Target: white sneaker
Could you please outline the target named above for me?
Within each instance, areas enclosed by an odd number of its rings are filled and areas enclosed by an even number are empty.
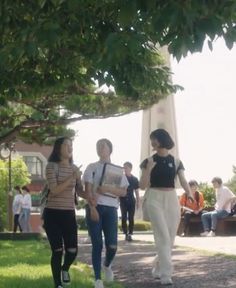
[[[202,233],[200,233],[200,236],[204,237],[208,236],[209,232],[210,231],[205,231]]]
[[[172,279],[169,277],[165,277],[161,279],[161,284],[167,286],[168,285],[172,285],[173,283]]]
[[[160,279],[160,272],[158,267],[153,267],[151,272],[154,279]]]
[[[215,232],[211,231],[210,231],[207,236],[208,237],[215,237],[216,236]]]
[[[153,267],[151,272],[153,277],[153,278],[158,279],[160,279],[159,263],[158,255],[156,255],[155,258],[154,258],[152,263]]]
[[[104,276],[106,282],[113,282],[114,278],[114,274],[111,268],[111,265],[107,267],[105,266],[103,266]]]
[[[99,279],[95,281],[95,284],[94,288],[104,288],[103,281]]]

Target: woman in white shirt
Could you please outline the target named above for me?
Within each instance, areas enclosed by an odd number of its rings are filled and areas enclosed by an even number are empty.
[[[23,196],[21,190],[19,186],[18,186],[14,187],[14,188],[16,192],[16,195],[15,195],[13,200],[12,209],[14,217],[14,225],[13,232],[16,233],[17,231],[18,226],[21,233],[22,231],[22,229],[19,223],[19,216],[22,208]]]
[[[92,244],[92,261],[95,277],[95,288],[103,288],[103,282],[101,279],[101,264],[103,244],[102,232],[104,234],[106,250],[103,268],[105,281],[109,282],[113,281],[113,272],[111,268],[111,265],[117,250],[117,228],[118,224],[117,209],[119,206],[119,197],[126,195],[129,184],[127,179],[122,170],[119,176],[119,185],[103,185],[102,180],[106,165],[111,164],[110,156],[112,152],[112,143],[107,139],[100,139],[97,143],[96,147],[99,158],[97,162],[89,164],[84,173],[83,179],[85,183],[85,191],[89,204],[89,211],[87,217],[87,222]]]
[[[25,232],[31,232],[30,217],[30,215],[32,204],[31,198],[30,191],[27,186],[24,186],[20,189],[22,189],[23,195],[22,207],[21,212],[19,218],[19,222],[21,227],[24,233]]]

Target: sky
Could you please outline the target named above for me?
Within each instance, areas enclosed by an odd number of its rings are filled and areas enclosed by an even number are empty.
[[[236,60],[236,46],[230,51],[220,38],[214,43],[212,52],[205,46],[202,53],[190,54],[179,62],[171,59],[171,66],[173,73],[173,82],[184,87],[184,91],[180,91],[174,96],[175,102],[179,155],[185,167],[186,179],[195,179],[200,182],[206,182],[210,183],[213,176],[220,176],[225,182],[233,176],[232,170],[232,166],[236,164],[236,94],[235,84],[236,80],[235,74]],[[125,116],[112,118],[101,120],[86,120],[75,123],[69,126],[77,131],[74,143],[74,157],[75,163],[82,166],[83,171],[89,163],[97,161],[96,146],[97,140],[101,138],[107,138],[111,140],[114,146],[114,150],[112,154],[112,162],[118,165],[122,165],[125,161],[129,161],[133,163],[133,174],[139,176],[139,167],[140,161],[142,110]]]

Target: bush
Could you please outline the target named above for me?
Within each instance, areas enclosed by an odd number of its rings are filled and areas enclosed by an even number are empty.
[[[214,207],[216,200],[214,189],[214,188],[210,186],[206,183],[200,183],[199,187],[199,191],[203,193],[204,199],[204,206],[205,208]]]
[[[141,220],[135,220],[134,225],[134,231],[147,231],[151,230],[151,224],[152,223]],[[122,231],[121,224],[120,222],[118,226],[120,231]]]

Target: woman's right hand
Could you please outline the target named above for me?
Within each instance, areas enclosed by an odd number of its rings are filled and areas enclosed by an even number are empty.
[[[90,217],[92,221],[99,222],[99,214],[95,206],[91,206],[90,204]]]

